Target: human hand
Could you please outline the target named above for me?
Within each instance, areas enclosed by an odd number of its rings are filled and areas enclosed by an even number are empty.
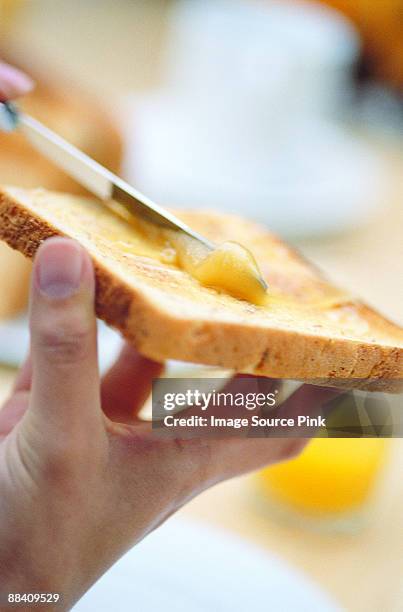
[[[25,94],[29,92],[34,86],[33,81],[26,74],[4,62],[0,62],[0,102],[4,102]]]
[[[234,438],[220,439],[183,439],[153,435],[150,424],[140,420],[138,414],[151,388],[152,379],[161,373],[162,366],[141,356],[132,348],[126,346],[117,362],[101,382],[97,364],[96,320],[94,313],[94,274],[90,258],[78,244],[67,239],[52,238],[40,247],[35,260],[31,292],[30,320],[31,330],[31,356],[20,372],[12,396],[0,412],[0,581],[2,592],[56,592],[62,594],[57,609],[67,609],[126,551],[195,495],[219,481],[295,455],[307,440]]]

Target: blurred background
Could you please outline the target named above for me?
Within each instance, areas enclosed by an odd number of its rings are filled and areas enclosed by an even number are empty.
[[[178,207],[211,208],[244,214],[266,224],[298,247],[334,280],[362,297],[398,323],[403,324],[403,0],[332,0],[320,2],[249,0],[0,0],[0,57],[30,72],[39,86],[23,103],[26,109],[110,169],[121,174],[160,203]],[[307,609],[345,609],[357,611],[403,610],[403,440],[356,440],[318,439],[297,459],[255,475],[218,486],[192,502],[180,514],[209,526],[204,541],[214,557],[222,532],[231,533],[273,555],[267,576],[284,560],[295,585],[315,584],[331,599],[313,599]],[[24,319],[30,265],[22,257],[0,244],[0,394],[5,396],[27,343]],[[0,182],[79,193],[81,189],[15,135],[0,134]],[[190,533],[178,524],[174,545],[185,545]],[[305,609],[297,589],[300,604],[296,607],[265,607],[260,599],[252,609]],[[105,335],[104,348],[116,347],[116,338]],[[255,549],[237,551],[252,561]]]

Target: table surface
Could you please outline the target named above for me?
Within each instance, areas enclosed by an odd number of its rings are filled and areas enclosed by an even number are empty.
[[[401,586],[403,567],[403,440],[392,440],[392,454],[384,479],[373,502],[368,529],[354,535],[317,534],[297,524],[291,525],[274,520],[259,500],[251,477],[241,478],[219,485],[195,499],[181,513],[217,525],[278,554],[309,575],[333,595],[342,606],[355,612],[392,612],[403,609],[403,590]],[[64,69],[65,53],[58,39],[67,31],[71,40],[77,38],[77,45],[71,44],[70,71],[95,87],[105,85],[98,79],[96,67],[101,56],[104,68],[119,91],[125,86],[137,89],[145,88],[151,84],[149,78],[155,58],[150,51],[160,44],[163,12],[168,4],[163,0],[152,3],[122,3],[113,23],[109,21],[108,2],[101,2],[96,23],[89,15],[84,4],[57,3],[57,13],[66,12],[65,18],[53,19],[54,3],[47,1],[48,11],[35,11],[33,2],[16,32],[18,41],[22,41],[40,57],[51,57],[54,64]],[[390,171],[389,191],[382,200],[386,203],[375,217],[350,233],[327,239],[316,239],[299,245],[305,254],[318,263],[332,279],[361,296],[398,322],[403,323],[403,294],[402,271],[403,249],[403,154],[386,148],[383,154]],[[0,367],[0,396],[5,396],[15,374],[12,370]],[[131,57],[141,59],[132,70],[132,80],[128,80],[127,66],[118,59],[130,51]],[[86,20],[91,19],[93,31],[91,36],[92,48],[83,46],[83,28]],[[104,27],[108,27],[108,40],[115,40],[117,53],[104,53]],[[133,30],[128,40],[122,34],[125,24]],[[77,9],[84,13],[78,20]],[[96,37],[96,26],[101,34]]]

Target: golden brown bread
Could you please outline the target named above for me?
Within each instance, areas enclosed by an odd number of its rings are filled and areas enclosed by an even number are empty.
[[[0,242],[0,293],[1,297],[0,304],[0,320],[10,318],[15,316],[26,308],[28,302],[29,286],[29,281],[31,273],[31,262],[27,260],[24,256],[10,248],[7,244]]]
[[[94,261],[97,279],[96,307],[98,316],[117,329],[145,355],[157,360],[176,359],[219,366],[242,372],[281,378],[314,379],[320,384],[396,391],[403,376],[403,330],[360,302],[342,292],[323,279],[319,272],[277,238],[260,226],[238,217],[206,212],[188,212],[179,214],[187,223],[217,243],[230,239],[241,242],[253,252],[269,285],[270,298],[267,306],[259,307],[202,286],[185,272],[172,265],[154,259],[152,247],[131,227],[95,200],[37,190],[4,187],[0,192],[0,239],[32,258],[41,242],[52,235],[66,235],[75,238],[88,250]]]

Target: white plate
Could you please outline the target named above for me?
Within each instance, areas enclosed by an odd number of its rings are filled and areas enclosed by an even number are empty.
[[[131,610],[138,612],[256,612],[262,611],[279,612],[335,612],[341,609],[323,592],[301,573],[293,569],[277,558],[231,535],[204,525],[175,517],[148,537],[128,553],[91,588],[72,610],[76,612],[124,612]]]

